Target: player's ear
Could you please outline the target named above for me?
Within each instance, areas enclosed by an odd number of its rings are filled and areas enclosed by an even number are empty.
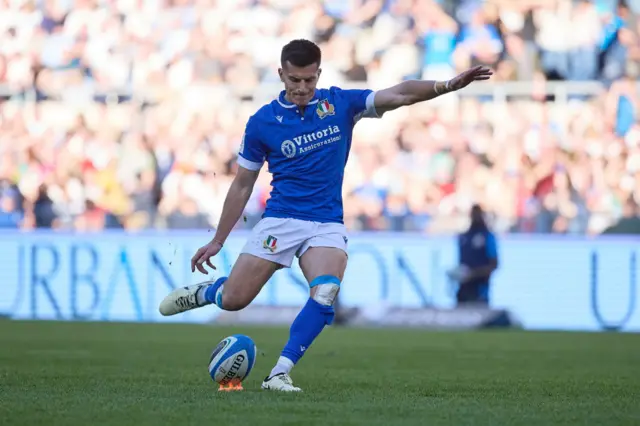
[[[282,68],[278,68],[278,73],[281,81],[284,82],[283,68],[282,70]]]
[[[320,68],[318,68],[317,76],[318,80],[322,72],[322,69]]]

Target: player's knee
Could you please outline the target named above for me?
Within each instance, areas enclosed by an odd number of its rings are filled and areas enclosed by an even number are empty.
[[[315,278],[310,284],[312,291],[312,299],[324,306],[333,306],[340,288],[340,280],[338,277],[331,275],[323,275]]]

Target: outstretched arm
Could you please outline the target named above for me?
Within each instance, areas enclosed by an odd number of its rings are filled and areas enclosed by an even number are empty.
[[[429,100],[441,95],[454,91],[460,90],[475,81],[479,81],[488,80],[493,73],[489,68],[481,66],[476,66],[462,73],[448,81],[416,80],[405,81],[394,86],[376,92],[374,102],[375,109],[379,116],[386,112],[402,107]]]

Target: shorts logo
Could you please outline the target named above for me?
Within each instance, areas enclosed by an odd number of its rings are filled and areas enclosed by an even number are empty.
[[[269,235],[263,243],[263,247],[273,253],[276,250],[277,246],[277,238],[273,237],[274,236]]]
[[[296,144],[290,140],[286,140],[282,143],[281,148],[281,150],[284,156],[288,158],[292,158],[296,155],[297,149]]]
[[[335,109],[333,105],[326,99],[319,101],[316,111],[316,112],[319,117],[319,118],[323,119],[327,116],[334,115],[335,113]]]
[[[346,245],[348,242],[348,238],[345,236],[343,236],[343,239]]]

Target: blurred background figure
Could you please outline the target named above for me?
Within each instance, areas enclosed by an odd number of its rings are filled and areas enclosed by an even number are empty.
[[[447,79],[474,63],[495,67],[494,82],[390,115],[381,121],[367,120],[357,126],[345,183],[345,222],[350,230],[413,232],[443,234],[463,232],[470,206],[479,202],[494,219],[494,232],[581,234],[598,235],[625,217],[628,202],[640,203],[640,133],[637,78],[640,70],[640,3],[636,0],[373,0],[344,1],[312,0],[159,0],[154,2],[65,0],[0,0],[0,181],[9,195],[1,197],[0,226],[77,230],[215,227],[235,167],[234,162],[247,115],[280,91],[275,59],[285,42],[299,36],[317,41],[325,53],[321,86],[381,88],[411,78]],[[261,214],[270,191],[270,175],[264,170],[239,227],[252,227]]]
[[[625,205],[622,217],[613,225],[607,228],[602,234],[640,234],[640,207],[634,200],[630,199]]]
[[[498,257],[496,237],[488,228],[482,208],[478,205],[473,205],[471,209],[469,228],[463,233],[458,236],[459,265],[448,273],[450,278],[457,283],[456,301],[458,306],[464,305],[489,306],[490,284],[491,276],[498,267]]]

